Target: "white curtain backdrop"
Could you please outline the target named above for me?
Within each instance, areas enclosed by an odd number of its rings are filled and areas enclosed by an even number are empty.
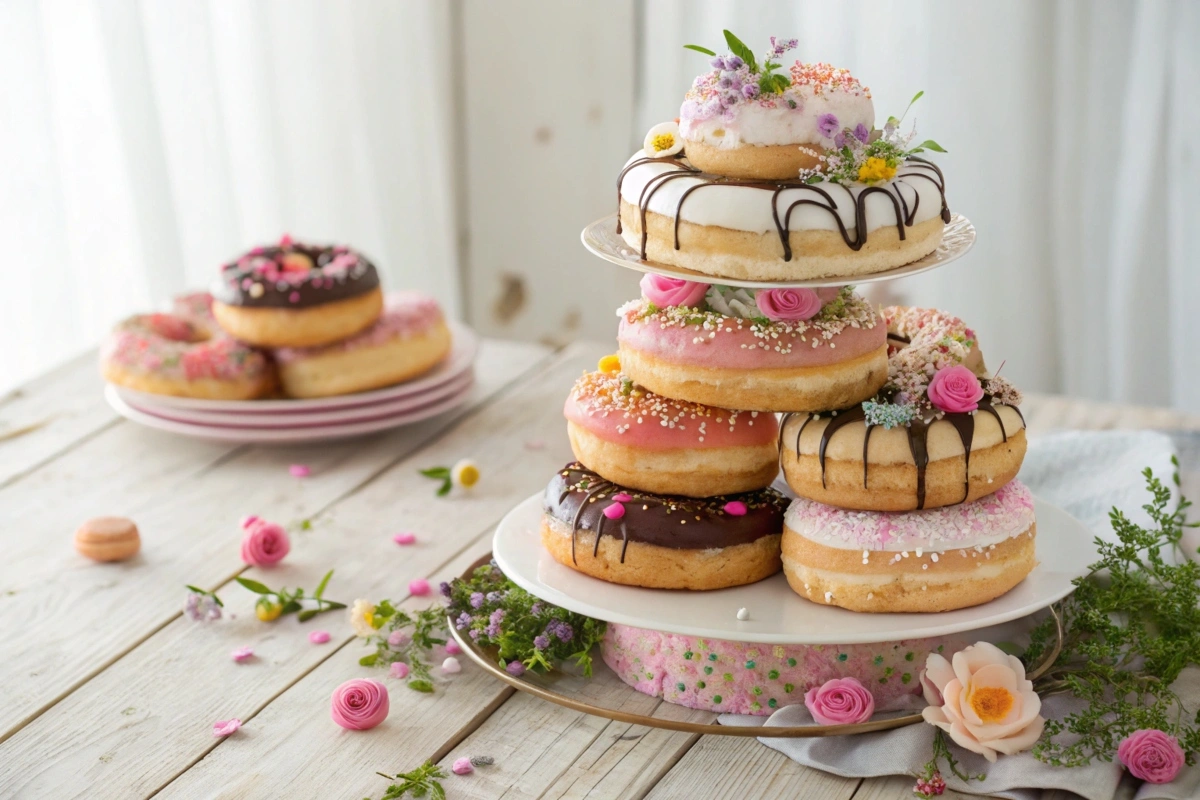
[[[682,93],[704,65],[704,57],[681,48],[687,42],[722,50],[721,29],[729,28],[756,50],[773,34],[800,37],[799,57],[848,67],[872,89],[878,119],[901,112],[915,91],[926,90],[913,112],[922,138],[936,138],[950,153],[937,157],[946,169],[950,207],[970,217],[979,231],[976,247],[967,257],[947,268],[883,287],[875,296],[946,308],[977,328],[990,367],[1008,361],[1003,372],[1022,387],[1132,403],[1159,404],[1200,411],[1200,316],[1193,310],[1200,293],[1200,258],[1184,237],[1200,228],[1195,148],[1185,144],[1200,127],[1200,4],[1186,0],[957,2],[953,0],[866,0],[832,3],[822,0],[648,0],[644,3],[638,130],[676,115]]]
[[[2,0],[0,13],[0,236],[6,255],[0,292],[0,388],[13,385],[96,343],[115,320],[187,288],[207,286],[223,260],[287,231],[309,239],[353,242],[377,262],[387,284],[430,290],[458,313],[452,158],[454,137],[449,9],[442,0],[324,0]]]

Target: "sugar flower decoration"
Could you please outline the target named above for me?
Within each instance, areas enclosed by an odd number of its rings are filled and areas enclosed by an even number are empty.
[[[805,705],[817,723],[824,725],[849,724],[864,722],[870,719],[874,711],[874,696],[856,679],[852,677],[830,679],[818,687],[813,687],[806,692],[804,698]]]
[[[984,395],[984,390],[975,374],[966,366],[960,364],[939,369],[930,381],[927,392],[929,400],[936,409],[951,413],[964,413],[975,411]]]
[[[661,308],[677,306],[698,307],[703,301],[710,288],[710,284],[648,273],[642,277],[639,285],[644,296],[648,301]]]
[[[421,475],[442,482],[436,494],[440,497],[447,496],[455,485],[468,490],[477,483],[481,475],[478,465],[470,459],[462,459],[449,468],[440,466],[419,470]]]
[[[462,757],[454,761],[452,765],[452,772],[457,775],[466,775],[472,773],[474,769],[472,761],[469,757]]]
[[[390,701],[387,688],[380,682],[368,679],[352,679],[339,686],[333,693],[331,700],[331,718],[341,727],[352,730],[367,730],[380,724],[389,715]]]
[[[364,599],[356,599],[349,612],[349,620],[355,635],[364,638],[374,635],[377,630],[375,623],[375,605]]]
[[[759,290],[754,297],[758,308],[764,316],[771,320],[797,321],[810,319],[819,313],[823,305],[821,298],[815,291],[805,288],[796,289],[773,289]]]
[[[1117,757],[1133,776],[1153,784],[1161,784],[1173,781],[1185,763],[1186,756],[1177,738],[1155,729],[1141,729],[1131,734],[1120,743],[1117,750]]]
[[[1019,659],[986,642],[980,642],[955,653],[951,661],[934,652],[928,656],[925,669],[920,679],[928,705],[923,711],[924,720],[947,732],[957,744],[994,762],[999,754],[1014,754],[1031,748],[1044,731],[1045,719],[1039,715],[1041,702]]]
[[[286,532],[282,526],[256,517],[249,517],[244,524],[244,532],[241,548],[241,557],[246,564],[257,566],[271,566],[282,560],[290,550],[290,541]]]
[[[646,135],[644,142],[644,152],[646,156],[652,158],[674,156],[683,150],[683,140],[676,122],[665,122],[653,126]]]

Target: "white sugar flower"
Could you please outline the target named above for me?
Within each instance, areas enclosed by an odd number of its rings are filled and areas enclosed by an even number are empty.
[[[644,152],[647,157],[661,157],[672,156],[682,151],[683,147],[683,142],[678,125],[674,122],[664,122],[652,127],[647,134],[644,141]]]

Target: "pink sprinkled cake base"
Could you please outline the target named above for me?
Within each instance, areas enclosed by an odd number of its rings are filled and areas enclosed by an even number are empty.
[[[887,708],[906,695],[920,695],[919,674],[930,652],[955,652],[971,642],[959,637],[939,637],[873,644],[841,645],[772,645],[697,638],[609,623],[600,648],[604,662],[627,684],[638,691],[689,708],[724,713],[770,715],[779,707],[803,703],[804,692],[833,678],[855,677],[873,693],[877,710]]]

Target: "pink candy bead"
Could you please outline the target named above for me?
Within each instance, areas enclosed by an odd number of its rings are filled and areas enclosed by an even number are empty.
[[[409,532],[404,532],[393,535],[393,540],[396,544],[404,546],[414,544],[416,541],[416,534]]]
[[[330,641],[330,635],[327,631],[321,630],[314,631],[309,634],[309,641],[314,644],[323,644]]]
[[[232,651],[231,656],[234,661],[240,663],[246,661],[254,656],[254,652],[252,648],[248,647],[242,647]]]
[[[445,645],[445,652],[449,655],[456,655],[461,654],[462,650],[458,643],[453,640],[449,640]]]
[[[410,594],[416,596],[424,596],[430,593],[430,583],[425,579],[420,578],[412,580],[408,586]]]
[[[391,677],[398,679],[403,679],[407,677],[410,671],[409,666],[404,662],[399,661],[391,663],[390,672]]]
[[[309,466],[302,464],[294,464],[289,466],[289,472],[292,476],[300,478],[307,477],[311,474],[311,469]]]
[[[622,492],[614,495],[612,499],[617,502],[624,503],[630,502],[633,498],[628,494]]]
[[[722,508],[726,513],[732,516],[744,516],[747,512],[747,507],[743,501],[730,501]]]
[[[611,504],[603,509],[603,513],[605,517],[611,520],[617,520],[622,518],[625,514],[625,508],[621,503],[617,502]]]
[[[469,757],[463,757],[454,761],[452,765],[452,772],[457,775],[464,775],[471,774],[474,770]]]

